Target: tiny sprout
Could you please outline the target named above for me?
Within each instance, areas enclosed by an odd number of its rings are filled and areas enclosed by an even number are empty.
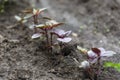
[[[43,34],[43,36],[45,36],[46,37],[46,44],[47,44],[47,46],[49,46],[51,48],[53,47],[53,35],[57,35],[55,34],[54,30],[52,30],[53,28],[58,27],[59,25],[62,25],[63,23],[60,23],[56,21],[49,18],[49,19],[47,18],[48,21],[45,22],[44,24],[35,24],[30,26],[33,30],[35,28],[39,29],[39,30],[42,30],[42,31],[39,31],[41,33],[38,35],[38,34],[37,35],[35,34],[32,37],[34,39],[34,38],[37,38],[42,36],[39,36],[40,34]],[[62,35],[57,36],[60,38],[57,38],[57,40],[62,41],[62,42],[68,42],[71,41],[71,38],[68,38],[66,36],[68,36],[70,34],[70,32],[64,32],[64,34]],[[51,49],[51,52],[52,52],[52,49]],[[62,40],[60,39],[63,38]],[[37,33],[36,31],[35,33]],[[38,36],[36,37],[36,36]],[[34,36],[35,36],[35,37]],[[65,38],[66,37],[66,38]],[[64,40],[63,40],[64,39]],[[63,41],[62,40],[63,40]]]
[[[103,48],[93,48],[87,52],[89,58],[91,62],[91,63],[95,63],[98,59],[104,59],[106,57],[110,57],[114,55],[115,54],[117,54],[115,52],[111,51],[107,51]]]
[[[86,49],[82,48],[79,46],[77,46],[77,49],[86,54],[88,58],[88,59],[80,63],[82,64],[77,66],[80,68],[83,68],[84,70],[83,74],[85,77],[87,73],[88,74],[88,78],[91,80],[98,80],[99,77],[102,71],[103,67],[102,63],[101,65],[101,60],[107,57],[110,57],[114,55],[115,54],[117,54],[113,51],[107,51],[103,48],[91,48],[91,50],[87,51]],[[108,64],[103,65],[105,66],[109,66],[109,62]],[[79,65],[79,62],[75,60],[75,63],[76,61]],[[111,62],[110,65],[111,67]],[[84,78],[82,79],[84,80]]]
[[[94,71],[96,72],[94,72],[97,77],[96,77],[97,79],[100,74],[102,70],[101,68],[103,67],[101,64],[101,60],[105,58],[106,57],[110,57],[114,55],[115,54],[117,54],[115,52],[111,51],[107,51],[103,48],[93,48],[87,52],[89,61],[92,63],[90,64],[95,64],[94,67],[96,65],[97,66],[97,70]]]

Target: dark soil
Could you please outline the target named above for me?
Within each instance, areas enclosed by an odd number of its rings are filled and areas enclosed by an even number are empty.
[[[9,25],[14,25],[16,22],[14,18],[14,15],[21,15],[21,10],[28,7],[29,6],[27,2],[23,4],[23,2],[9,3],[8,4],[5,9],[6,13],[0,14],[0,80],[81,80],[82,78],[82,72],[75,64],[73,60],[73,58],[77,58],[80,62],[84,60],[84,59],[80,53],[76,50],[76,45],[78,45],[89,49],[92,47],[103,47],[107,49],[108,50],[112,50],[116,52],[117,53],[114,57],[110,58],[110,61],[119,62],[120,62],[120,48],[119,50],[120,44],[120,38],[119,34],[120,30],[120,1],[118,0],[40,0],[40,3],[37,3],[36,7],[47,7],[50,9],[44,14],[41,15],[44,16],[51,16],[54,18],[52,19],[57,19],[58,21],[65,22],[65,24],[62,28],[68,30],[72,29],[73,31],[74,32],[78,34],[78,37],[70,36],[74,39],[63,49],[61,54],[54,54],[56,55],[46,53],[45,49],[44,48],[43,43],[38,40],[31,40],[31,35],[34,33],[27,26],[27,24],[23,25],[19,25],[12,29],[8,29]],[[99,76],[100,80],[120,80],[119,77],[120,77],[120,73],[115,70],[111,68],[107,69],[105,69],[100,77]]]

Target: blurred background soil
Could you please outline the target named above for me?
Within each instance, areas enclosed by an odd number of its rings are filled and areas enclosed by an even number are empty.
[[[74,63],[73,58],[77,58],[80,62],[83,60],[82,56],[76,49],[76,45],[89,49],[93,47],[103,47],[108,50],[112,50],[116,52],[117,53],[114,57],[110,58],[110,61],[116,62],[120,62],[120,8],[120,0],[36,0],[38,1],[32,0],[18,0],[14,1],[10,1],[9,3],[6,3],[5,9],[4,13],[0,14],[0,80],[81,80],[82,76],[81,72]],[[19,25],[16,28],[10,29],[7,28],[11,25],[13,25],[17,22],[14,18],[15,15],[21,15],[21,11],[25,9],[30,7],[34,7],[41,8],[45,7],[49,9],[46,12],[42,13],[42,16],[46,16],[51,17],[56,20],[64,23],[66,24],[60,27],[61,28],[67,30],[71,30],[78,35],[77,37],[73,36],[70,36],[74,39],[69,43],[68,50],[62,52],[67,55],[63,56],[59,55],[54,56],[50,56],[43,51],[43,46],[40,45],[43,43],[37,40],[31,40],[31,34],[32,36],[33,32],[27,28],[27,25],[30,25],[30,23],[23,26]],[[119,80],[120,74],[116,70],[109,68],[111,69],[106,69],[100,77],[100,80]]]

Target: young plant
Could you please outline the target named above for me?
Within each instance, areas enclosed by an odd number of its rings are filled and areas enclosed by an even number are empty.
[[[61,29],[57,29],[53,30],[52,34],[56,36],[57,36],[58,46],[59,44],[59,48],[60,54],[64,48],[68,42],[69,42],[73,39],[71,37],[67,37],[71,34],[72,31],[65,31]]]
[[[64,30],[60,29],[53,29],[57,27],[58,27],[58,26],[63,24],[64,23],[60,23],[54,20],[48,20],[48,21],[44,23],[46,24],[42,24],[36,25],[36,28],[38,28],[42,31],[41,32],[34,34],[33,34],[32,38],[37,38],[41,36],[41,35],[45,35],[46,39],[46,40],[47,45],[51,48],[51,52],[52,50],[53,45],[54,47],[53,38],[55,34],[58,38],[56,39],[61,42],[66,43],[70,42],[72,39],[69,37],[68,36],[70,35],[71,31],[67,31],[65,32]]]
[[[16,19],[18,23],[23,24],[30,21],[27,20],[31,18],[33,19],[33,25],[29,26],[31,27],[28,27],[32,29],[34,33],[31,38],[33,39],[42,37],[45,37],[46,41],[46,45],[49,53],[51,51],[52,53],[52,48],[54,45],[53,41],[53,37],[57,36],[57,40],[63,43],[67,43],[71,41],[72,39],[69,37],[68,36],[70,35],[71,31],[65,31],[61,29],[56,29],[57,26],[58,28],[58,26],[63,24],[64,23],[60,23],[56,21],[46,17],[44,17],[42,18],[46,20],[47,21],[41,24],[39,23],[42,23],[38,21],[41,21],[38,19],[40,19],[39,17],[40,13],[44,11],[45,10],[47,9],[45,8],[39,9],[34,9],[36,8],[32,9],[28,9],[23,11],[21,11],[27,15],[24,17],[20,17],[16,15],[15,18]]]
[[[117,54],[115,52],[111,51],[107,51],[103,48],[90,48],[92,49],[88,51],[78,46],[77,48],[81,51],[83,51],[83,53],[85,53],[87,57],[87,61],[86,59],[87,62],[82,62],[80,66],[82,66],[85,72],[87,72],[88,76],[86,77],[89,78],[91,80],[98,80],[99,77],[102,71],[103,65],[104,64],[100,64],[103,62],[101,61],[105,59],[105,58],[113,56],[115,54]],[[88,68],[88,64],[89,62],[89,66]],[[82,73],[85,75],[87,74]]]
[[[45,8],[40,9],[36,9],[32,8],[34,9],[25,10],[21,11],[26,14],[24,17],[19,17],[21,16],[15,15],[14,17],[17,21],[17,23],[8,27],[9,28],[13,28],[17,26],[18,24],[22,25],[26,23],[27,21],[28,23],[28,18],[29,20],[32,16],[33,17],[34,25],[38,24],[38,18],[39,14],[45,10],[47,9]],[[31,27],[34,27],[35,32],[36,30],[34,26],[33,26]]]
[[[51,42],[52,40],[52,35],[53,35],[51,31],[54,27],[56,27],[60,25],[62,25],[62,23],[58,23],[57,21],[53,20],[49,20],[43,24],[35,25],[35,28],[39,28],[41,31],[36,33],[32,35],[32,39],[40,37],[41,35],[45,35],[46,39],[46,43],[49,45],[53,43],[50,43],[49,38],[50,35],[51,37]],[[37,35],[36,36],[36,34],[37,34]],[[39,34],[39,35],[38,36],[38,34]]]

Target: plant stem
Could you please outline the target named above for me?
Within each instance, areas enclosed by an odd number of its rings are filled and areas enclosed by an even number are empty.
[[[48,32],[45,28],[45,30],[46,42],[49,47],[50,43],[49,45],[49,39]]]
[[[37,25],[38,23],[38,16],[36,15],[33,16],[34,22],[34,24]],[[37,31],[37,29],[35,25],[34,28],[35,34]]]
[[[51,32],[51,36],[50,39],[51,37],[50,45],[51,49],[51,53],[52,53],[52,49],[53,43],[53,37],[52,39],[53,35]]]
[[[100,70],[101,66],[100,62],[101,58],[99,57],[97,61],[97,65],[98,67],[97,72],[94,77],[96,79],[94,80],[98,80],[98,78],[100,74],[101,68]]]
[[[60,49],[60,55],[62,53],[63,43],[61,42],[59,43]]]
[[[51,32],[51,47],[53,44],[53,39],[52,41],[53,34]]]

